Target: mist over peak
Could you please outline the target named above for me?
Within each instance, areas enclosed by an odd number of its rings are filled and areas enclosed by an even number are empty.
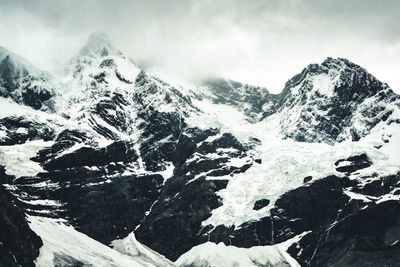
[[[89,55],[94,54],[111,54],[109,53],[115,54],[120,53],[122,53],[118,50],[112,45],[110,40],[107,34],[102,32],[94,32],[89,35],[84,47],[81,48],[79,52],[79,56]]]
[[[106,34],[94,34],[93,40],[113,45],[146,69],[165,73],[170,76],[185,80],[194,80],[215,75],[265,87],[278,94],[282,90],[287,78],[293,75],[304,66],[312,62],[322,62],[327,56],[347,58],[365,67],[380,79],[386,81],[396,91],[400,90],[400,79],[398,75],[400,58],[399,51],[400,41],[398,13],[400,6],[399,1],[386,1],[382,3],[372,0],[363,1],[355,0],[344,3],[329,0],[323,2],[312,0],[303,2],[288,0],[281,3],[257,0],[245,4],[237,0],[229,0],[218,2],[204,0],[179,2],[154,0],[150,1],[84,1],[42,1],[38,3],[27,1],[14,1],[4,0],[1,5],[0,18],[2,22],[0,26],[1,45],[11,48],[17,53],[41,68],[51,70],[75,56],[92,32],[101,32]],[[368,18],[369,26],[365,28],[365,18]]]

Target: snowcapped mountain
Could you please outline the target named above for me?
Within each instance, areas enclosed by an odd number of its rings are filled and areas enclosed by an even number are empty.
[[[288,81],[280,97],[280,111],[286,115],[281,121],[282,130],[285,135],[298,141],[335,143],[348,139],[356,141],[369,133],[371,129],[381,121],[386,120],[397,108],[394,104],[400,98],[386,84],[379,81],[364,69],[357,65],[345,59],[337,59],[327,58],[321,65],[311,64],[300,73]]]
[[[327,59],[321,64],[312,64],[288,81],[281,94],[270,94],[267,89],[220,78],[210,78],[198,84],[188,85],[171,84],[141,69],[128,57],[112,45],[104,34],[95,33],[89,36],[87,44],[64,66],[62,76],[51,75],[36,69],[23,59],[2,48],[0,52],[0,81],[1,95],[0,134],[1,216],[0,258],[9,266],[280,266],[350,266],[386,264],[390,266],[399,260],[398,231],[400,164],[398,148],[400,144],[400,97],[364,69],[345,59]]]

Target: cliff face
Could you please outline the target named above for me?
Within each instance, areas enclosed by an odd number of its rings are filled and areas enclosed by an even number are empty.
[[[18,200],[13,196],[2,186],[0,186],[0,262],[0,266],[8,267],[17,266],[35,266],[34,261],[39,256],[39,250],[42,245],[41,239],[29,228],[24,210],[19,207],[20,205]]]

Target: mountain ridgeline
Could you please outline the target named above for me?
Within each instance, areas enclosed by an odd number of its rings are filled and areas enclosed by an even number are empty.
[[[325,142],[331,144],[349,139],[356,141],[368,134],[370,130],[382,120],[386,120],[394,110],[389,104],[395,102],[400,98],[387,84],[381,82],[361,67],[343,58],[328,58],[321,64],[312,64],[308,66],[301,72],[289,80],[280,94],[270,94],[267,89],[222,79],[211,79],[203,83],[216,96],[213,100],[217,103],[231,104],[238,107],[251,118],[261,120],[275,113],[283,114],[280,124],[281,130],[286,137],[302,142]]]
[[[400,167],[395,151],[400,133],[400,97],[386,84],[381,82],[361,67],[345,59],[328,58],[320,64],[311,64],[288,81],[280,94],[271,94],[267,89],[221,78],[211,78],[189,86],[171,84],[141,69],[102,34],[92,34],[83,49],[63,67],[62,78],[39,70],[18,56],[0,47],[0,93],[2,105],[11,109],[0,113],[0,155],[1,201],[5,203],[0,211],[6,228],[19,229],[0,237],[0,262],[13,266],[92,266],[91,247],[95,251],[94,243],[87,244],[88,252],[80,254],[75,250],[69,250],[62,239],[55,245],[45,228],[52,224],[62,237],[67,226],[106,246],[96,255],[102,259],[100,266],[120,266],[116,252],[145,266],[173,266],[185,261],[182,266],[204,266],[215,264],[210,256],[199,255],[189,263],[186,257],[191,249],[199,248],[209,242],[220,243],[250,250],[261,246],[268,251],[276,250],[282,242],[293,240],[283,252],[279,250],[279,266],[290,266],[287,256],[302,266],[394,266],[399,259],[400,228],[398,224]],[[254,267],[275,265],[266,257],[263,264],[253,259]],[[27,243],[21,244],[22,235],[27,236]]]

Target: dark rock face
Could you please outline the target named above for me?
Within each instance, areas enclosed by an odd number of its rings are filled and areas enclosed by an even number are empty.
[[[141,176],[129,175],[122,175],[124,167],[113,164],[92,170],[85,168],[77,167],[66,170],[56,170],[43,173],[32,179],[24,177],[16,180],[15,184],[19,190],[28,194],[29,198],[48,199],[58,202],[60,206],[50,206],[23,204],[24,207],[30,209],[26,212],[33,215],[68,219],[78,230],[99,241],[108,244],[113,240],[127,236],[140,223],[151,206],[158,198],[163,185],[163,179],[161,175],[145,175]],[[36,187],[36,183],[45,183],[48,187]]]
[[[202,242],[210,241],[216,243],[222,242],[226,245],[231,245],[239,247],[249,248],[253,246],[257,246],[270,245],[274,244],[273,220],[269,217],[264,217],[257,221],[250,221],[242,224],[238,227],[232,226],[228,227],[223,225],[219,225],[213,229],[209,226],[204,229],[205,235]]]
[[[379,203],[375,203],[376,198],[395,191],[400,180],[400,175],[393,175],[382,177],[365,177],[363,182],[344,179],[342,183],[346,190],[351,190],[355,193],[363,195],[365,200],[357,199],[350,199],[337,209],[336,218],[328,220],[329,224],[325,223],[303,237],[299,242],[292,245],[288,251],[302,266],[374,266],[378,265],[391,266],[396,266],[395,262],[398,260],[398,241],[400,237],[398,211],[400,207],[398,201],[390,200]]]
[[[398,188],[400,180],[400,174],[398,173],[397,175],[393,175],[381,177],[374,176],[370,177],[366,177],[366,179],[371,179],[371,181],[369,181],[362,186],[358,186],[353,188],[354,192],[366,195],[366,196],[379,197],[383,195],[391,193],[395,194],[397,188]]]
[[[358,170],[366,168],[371,166],[373,164],[372,163],[369,159],[366,154],[360,154],[362,155],[354,156],[350,157],[344,160],[339,160],[335,162],[335,166],[342,165],[338,167],[335,169],[340,172],[348,173],[352,173]]]
[[[19,266],[34,266],[34,261],[39,254],[39,250],[42,245],[42,240],[28,227],[27,220],[23,211],[18,205],[18,200],[14,197],[0,184],[0,266],[8,267]]]
[[[115,239],[125,237],[142,221],[146,213],[158,198],[163,187],[163,176],[156,174],[133,175],[129,169],[130,164],[137,161],[137,155],[132,145],[120,140],[105,147],[98,148],[94,146],[90,137],[85,133],[75,130],[64,130],[55,138],[55,142],[51,147],[41,150],[34,159],[40,163],[47,172],[41,173],[34,177],[23,177],[13,182],[17,188],[15,193],[21,195],[23,199],[49,199],[61,204],[55,207],[51,206],[24,204],[29,214],[42,216],[61,217],[69,220],[72,225],[82,232],[95,239],[106,244]],[[77,144],[85,146],[65,153],[65,151]],[[43,183],[47,186],[35,186],[39,183]]]
[[[4,136],[0,138],[0,145],[12,145],[25,143],[28,140],[39,140],[50,141],[55,137],[54,129],[47,124],[35,121],[30,119],[26,117],[21,116],[19,117],[8,117],[0,119],[0,130],[4,130],[5,134]]]
[[[6,174],[6,170],[5,167],[0,165],[0,184],[7,184],[12,183],[15,177],[11,175]]]
[[[83,144],[89,146],[95,146],[96,144],[91,139],[88,134],[80,130],[72,129],[67,129],[60,132],[55,138],[55,142],[51,147],[42,149],[32,160],[39,162],[45,163],[55,158],[63,152],[77,144]]]
[[[359,211],[346,217],[318,236],[310,234],[306,236],[297,244],[292,246],[288,252],[292,254],[299,253],[299,248],[303,248],[299,261],[303,266],[397,266],[400,259],[399,256],[400,248],[399,244],[400,234],[400,228],[399,219],[400,206],[397,201],[386,201]]]
[[[267,199],[260,199],[262,200],[257,200],[254,204],[253,210],[258,210],[267,206],[269,206],[267,205],[271,202]]]
[[[80,184],[66,188],[57,192],[60,196],[61,201],[66,203],[67,216],[74,219],[74,223],[80,231],[105,244],[109,244],[113,240],[127,236],[140,223],[151,206],[158,199],[162,186],[163,178],[159,175],[151,176],[124,176],[120,178],[114,178],[101,184],[89,186],[82,186],[86,181],[80,181]]]
[[[22,97],[24,105],[30,106],[35,109],[39,109],[42,108],[43,104],[44,103],[49,100],[53,96],[52,92],[48,90],[44,90],[35,85],[31,86],[27,85],[24,89],[25,89],[22,93]]]
[[[102,166],[112,162],[126,161],[130,160],[133,161],[138,159],[133,150],[128,149],[129,145],[122,141],[118,141],[113,143],[106,147],[102,148],[85,147],[79,148],[73,152],[51,159],[43,163],[43,166],[48,170],[56,170],[65,169],[73,167],[94,166]]]
[[[316,181],[309,186],[300,187],[286,193],[276,201],[275,208],[271,210],[271,214],[274,219],[274,236],[275,242],[281,242],[305,231],[314,230],[319,227],[325,227],[336,218],[338,210],[348,202],[349,197],[344,194],[341,178],[334,176],[330,176]]]
[[[178,178],[171,178],[167,182],[165,191],[158,201],[154,205],[150,213],[145,219],[141,225],[135,232],[139,241],[151,247],[162,254],[175,261],[181,255],[192,247],[201,243],[203,238],[198,234],[201,229],[201,222],[209,217],[211,211],[220,205],[218,198],[215,192],[226,187],[227,181],[222,180],[208,181],[203,179],[199,179],[190,183],[178,191],[173,187],[177,182]]]

